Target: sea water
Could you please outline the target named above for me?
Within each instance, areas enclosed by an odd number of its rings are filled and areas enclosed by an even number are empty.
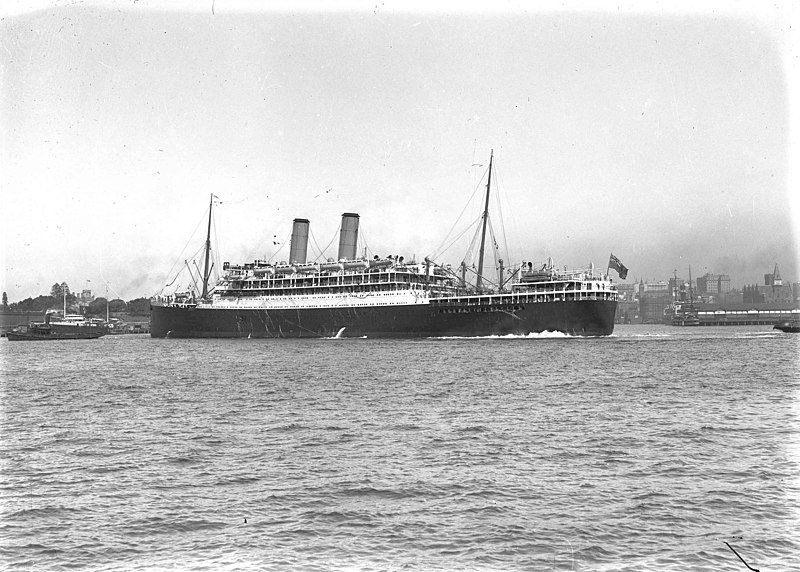
[[[683,328],[664,326],[618,326],[613,337],[588,339],[546,335],[521,338],[394,340],[174,340],[132,335],[64,342],[0,342],[2,365],[0,468],[0,566],[12,570],[725,570],[800,570],[800,337],[763,327]]]

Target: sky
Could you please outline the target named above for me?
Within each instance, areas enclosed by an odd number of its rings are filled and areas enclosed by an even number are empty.
[[[665,280],[674,275],[729,274],[733,287],[758,283],[777,263],[784,281],[800,282],[800,211],[797,170],[791,159],[798,156],[797,77],[800,70],[797,8],[754,3],[671,3],[555,4],[493,3],[492,7],[450,3],[348,3],[327,7],[318,3],[174,2],[135,0],[128,2],[8,2],[0,10],[0,156],[2,289],[11,301],[48,293],[54,282],[126,299],[158,294],[203,245],[210,194],[219,197],[214,210],[214,256],[219,261],[286,260],[293,218],[309,218],[312,236],[309,258],[335,256],[341,213],[360,213],[360,254],[399,255],[459,265],[468,249],[474,223],[480,216],[489,157],[493,153],[491,228],[506,264],[553,259],[557,266],[605,268],[612,251],[630,270],[627,282]],[[170,288],[188,282],[186,271]]]

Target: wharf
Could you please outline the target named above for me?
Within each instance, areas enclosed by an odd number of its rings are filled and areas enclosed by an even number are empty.
[[[46,313],[44,310],[38,311],[29,310],[22,311],[0,310],[0,336],[5,336],[7,332],[20,325],[26,325],[32,322],[44,322]]]
[[[763,325],[773,325],[779,322],[800,319],[800,310],[797,306],[789,307],[785,304],[769,303],[759,303],[757,304],[695,304],[694,308],[700,321],[700,326],[740,326]]]

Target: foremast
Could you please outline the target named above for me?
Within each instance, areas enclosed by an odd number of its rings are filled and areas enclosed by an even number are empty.
[[[482,289],[484,258],[485,241],[488,218],[488,214],[490,190],[492,170],[493,154],[493,150],[491,150],[485,201],[485,207],[482,216],[482,230],[476,283],[476,291],[480,293]]]
[[[214,196],[212,193],[210,199],[207,234],[207,236],[205,247],[205,255],[203,277],[203,281],[201,299],[206,299],[208,294],[208,282],[210,273],[209,264],[211,244],[211,238],[210,240],[212,213]]]

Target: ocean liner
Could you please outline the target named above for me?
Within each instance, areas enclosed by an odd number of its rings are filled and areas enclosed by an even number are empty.
[[[386,338],[527,335],[532,333],[557,332],[579,336],[606,336],[613,332],[618,293],[609,275],[593,269],[570,271],[556,269],[551,262],[535,266],[528,261],[505,271],[511,277],[505,282],[501,259],[499,281],[487,287],[483,268],[492,166],[490,159],[475,283],[467,283],[467,268],[464,262],[455,270],[426,258],[422,262],[407,261],[401,256],[357,258],[359,214],[343,213],[337,259],[320,262],[307,262],[309,220],[294,219],[288,263],[276,264],[258,260],[244,264],[223,263],[223,275],[214,288],[209,288],[209,260],[213,195],[210,206],[201,292],[155,296],[151,301],[151,337],[204,338],[353,337]]]

